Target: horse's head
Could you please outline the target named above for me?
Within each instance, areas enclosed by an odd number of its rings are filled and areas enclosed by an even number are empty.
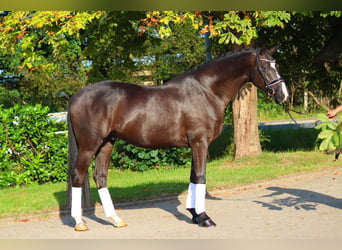
[[[274,59],[272,58],[272,54],[277,50],[277,46],[268,50],[266,49],[261,49],[256,55],[255,68],[253,73],[252,80],[254,84],[263,90],[278,103],[286,102],[289,96],[289,92],[286,86],[284,81],[281,77],[278,71],[278,65]]]

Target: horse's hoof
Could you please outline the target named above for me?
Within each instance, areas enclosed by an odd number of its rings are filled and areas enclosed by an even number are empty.
[[[210,219],[203,220],[199,225],[199,226],[204,227],[215,227],[216,225],[216,224],[213,220],[209,218]]]
[[[199,214],[198,218],[200,219],[198,224],[199,224],[200,227],[215,227],[216,225],[216,224],[205,212],[201,212],[203,213]]]
[[[127,223],[123,222],[125,221],[119,221],[121,222],[114,223],[114,227],[119,228],[127,227],[128,226]]]
[[[78,223],[75,227],[75,231],[88,231],[89,229],[85,223],[81,222],[82,223]]]

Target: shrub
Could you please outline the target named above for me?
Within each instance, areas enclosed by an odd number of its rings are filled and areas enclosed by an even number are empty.
[[[342,123],[337,117],[332,119],[330,119],[324,114],[321,113],[317,115],[317,119],[321,121],[322,122],[318,125],[316,127],[317,130],[321,130],[318,135],[317,138],[320,144],[319,146],[319,150],[329,152],[327,153],[334,152],[335,152],[335,160],[337,160],[342,150]]]
[[[16,103],[18,103],[22,101],[21,95],[19,90],[17,89],[7,89],[4,87],[0,86],[0,104],[3,104],[5,108],[11,107]]]
[[[177,167],[184,166],[191,166],[191,150],[188,148],[181,148],[159,149],[147,149],[134,146],[125,142],[121,140],[116,140],[114,152],[112,155],[112,161],[115,167],[122,169],[129,169],[135,171],[143,171],[160,167],[171,166]]]
[[[66,180],[67,174],[67,136],[63,134],[56,135],[54,132],[61,130],[65,130],[65,124],[61,123],[58,124],[48,118],[49,108],[38,105],[33,106],[25,105],[17,105],[8,109],[4,109],[0,105],[0,188],[29,184],[62,181]]]

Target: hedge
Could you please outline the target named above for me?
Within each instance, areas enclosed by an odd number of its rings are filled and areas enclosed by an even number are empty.
[[[67,135],[63,134],[56,135],[54,132],[61,130],[65,130],[65,124],[61,123],[58,124],[48,118],[49,108],[38,105],[33,106],[27,105],[15,105],[14,107],[7,109],[0,108],[0,188],[25,185],[64,181],[67,176]]]

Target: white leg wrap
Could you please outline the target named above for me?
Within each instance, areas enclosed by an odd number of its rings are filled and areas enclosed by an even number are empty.
[[[188,189],[188,193],[186,203],[186,207],[187,209],[194,208],[195,208],[195,196],[196,184],[190,183]]]
[[[205,211],[205,202],[206,188],[206,184],[196,184],[196,188],[195,195],[196,193],[195,204],[195,210],[197,214],[199,214]]]
[[[98,190],[98,191],[106,216],[109,217],[116,215],[115,209],[110,195],[109,191],[107,187],[106,187]]]
[[[82,197],[82,188],[80,187],[72,187],[72,195],[71,212],[71,216],[76,219],[76,222],[80,220],[82,216],[82,209],[81,205]]]
[[[118,223],[122,222],[122,220],[118,215],[114,215],[110,217],[110,219],[111,217],[114,222],[114,226],[115,225]]]
[[[205,202],[206,188],[206,184],[198,184],[190,183],[189,185],[187,198],[186,203],[186,208],[195,208],[196,213],[199,214],[205,211]]]

